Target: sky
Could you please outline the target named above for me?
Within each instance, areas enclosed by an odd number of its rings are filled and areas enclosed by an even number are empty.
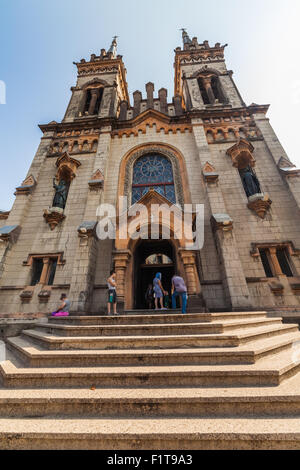
[[[294,0],[197,0],[30,0],[0,0],[0,153],[1,163],[0,210],[9,210],[13,204],[15,188],[23,181],[39,144],[42,134],[37,125],[55,120],[61,122],[71,95],[70,88],[76,81],[76,68],[72,63],[83,58],[89,59],[91,53],[99,54],[101,48],[108,48],[114,35],[118,35],[118,53],[122,55],[127,71],[127,80],[132,103],[132,94],[136,89],[141,90],[145,98],[145,83],[152,81],[155,85],[155,97],[162,86],[168,89],[168,101],[172,100],[174,88],[174,49],[181,44],[181,27],[186,28],[191,38],[197,35],[199,43],[206,39],[213,45],[217,42],[228,43],[225,54],[228,69],[234,71],[233,77],[246,103],[271,104],[268,116],[290,159],[300,168],[300,152],[298,148],[298,109],[300,105],[300,83],[299,36],[300,0]],[[4,105],[4,84],[6,91]]]

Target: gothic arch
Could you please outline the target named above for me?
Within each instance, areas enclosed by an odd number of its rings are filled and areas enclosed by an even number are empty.
[[[81,86],[81,89],[84,90],[90,87],[101,86],[105,87],[106,86],[110,86],[108,82],[104,80],[98,78],[94,78],[94,79],[89,81],[85,83]]]
[[[129,206],[131,202],[131,188],[133,167],[136,160],[140,157],[149,153],[158,153],[166,157],[171,161],[173,170],[174,182],[177,202],[181,207],[185,203],[191,203],[191,197],[189,187],[186,167],[185,160],[181,152],[173,146],[158,142],[149,143],[136,146],[125,154],[121,161],[120,165],[118,187],[118,195],[117,202],[120,196],[126,196],[128,201]]]
[[[202,67],[194,73],[191,77],[192,78],[198,78],[199,76],[199,75],[208,73],[216,75],[219,77],[221,74],[217,69],[210,67],[205,66],[203,67]]]

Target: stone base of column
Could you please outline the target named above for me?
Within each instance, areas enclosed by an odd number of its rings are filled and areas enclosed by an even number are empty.
[[[195,295],[190,295],[188,296],[187,307],[187,312],[190,313],[200,313],[207,312],[207,307],[206,309],[205,301],[202,295],[203,294],[197,294]]]

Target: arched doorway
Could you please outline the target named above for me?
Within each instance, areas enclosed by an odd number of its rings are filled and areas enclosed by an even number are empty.
[[[133,302],[134,308],[139,309],[146,308],[145,295],[148,285],[152,283],[154,277],[157,272],[162,272],[162,285],[170,294],[171,288],[171,281],[176,269],[176,256],[173,244],[168,240],[141,240],[137,245],[134,252],[134,297]]]

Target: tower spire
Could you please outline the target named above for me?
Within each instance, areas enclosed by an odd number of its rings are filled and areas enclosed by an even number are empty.
[[[182,34],[183,46],[185,46],[187,44],[192,44],[192,42],[185,28],[181,28]]]
[[[112,54],[112,58],[115,58],[116,57],[117,43],[116,38],[117,40],[118,36],[114,36],[110,47],[108,51],[107,50],[107,54]]]

